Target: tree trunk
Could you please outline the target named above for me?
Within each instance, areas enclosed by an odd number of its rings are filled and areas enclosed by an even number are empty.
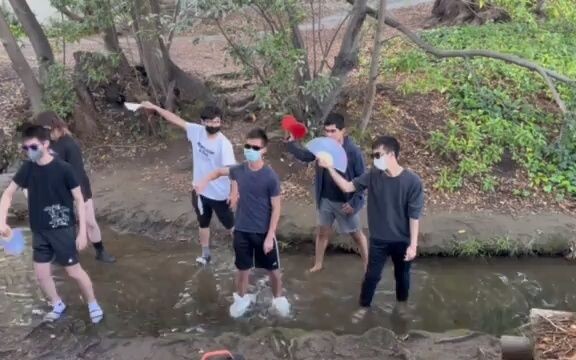
[[[386,0],[379,0],[379,9],[378,22],[375,34],[374,45],[372,52],[372,56],[369,76],[369,80],[366,99],[363,109],[361,120],[361,132],[364,133],[367,127],[372,114],[373,107],[376,93],[376,81],[379,73],[380,57],[383,33],[385,28],[385,18]]]
[[[111,5],[110,0],[103,0],[99,2],[106,11],[106,14],[108,25],[104,27],[103,32],[103,37],[106,49],[110,52],[119,56],[121,73],[124,74],[126,70],[130,67],[129,63],[120,45],[116,29],[114,22],[113,15],[111,12]]]
[[[48,67],[54,63],[54,55],[50,44],[42,28],[25,0],[9,0],[15,14],[22,26],[30,41],[35,52],[38,63],[40,76],[40,81],[43,83],[48,72]]]
[[[180,97],[192,102],[199,100],[212,100],[211,92],[208,90],[201,79],[189,75],[180,68],[170,59],[169,54],[159,34],[161,30],[159,19],[159,8],[157,0],[136,0],[133,13],[135,26],[138,30],[137,35],[138,48],[140,53],[140,57],[146,71],[150,86],[154,95],[156,102],[163,104],[173,96],[168,91],[175,91]],[[169,86],[172,81],[176,81],[174,87]]]
[[[28,94],[34,114],[41,112],[43,108],[42,99],[43,95],[43,91],[32,70],[21,51],[16,40],[11,32],[4,13],[0,9],[0,36],[3,45],[12,63],[14,69],[24,84],[25,89]]]
[[[168,86],[170,79],[170,68],[167,59],[165,59],[164,54],[161,48],[161,40],[158,34],[159,30],[156,23],[152,18],[152,10],[150,0],[135,0],[135,7],[136,21],[139,29],[137,36],[141,49],[141,60],[145,68],[153,94],[157,103],[162,103],[167,97]]]
[[[435,0],[432,11],[432,16],[426,21],[426,27],[430,27],[442,25],[445,26],[451,26],[465,24],[470,24],[481,25],[490,22],[502,22],[509,21],[510,17],[505,10],[496,7],[488,6],[480,7],[476,0]]]
[[[339,52],[335,59],[335,63],[330,76],[336,79],[336,83],[333,89],[320,106],[320,114],[315,114],[316,124],[322,123],[326,117],[336,104],[348,73],[356,67],[358,62],[359,45],[361,32],[362,27],[366,17],[367,0],[356,0],[353,5],[348,25],[343,37]]]
[[[91,136],[98,130],[97,121],[97,111],[91,92],[83,81],[83,76],[80,74],[84,71],[83,69],[82,52],[75,52],[73,55],[75,60],[74,75],[74,86],[78,101],[73,113],[74,125],[74,131],[81,137]]]

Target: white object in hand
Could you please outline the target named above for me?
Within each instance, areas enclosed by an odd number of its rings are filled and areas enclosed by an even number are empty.
[[[133,111],[137,111],[141,106],[141,104],[128,102],[125,102],[124,105],[128,110]]]

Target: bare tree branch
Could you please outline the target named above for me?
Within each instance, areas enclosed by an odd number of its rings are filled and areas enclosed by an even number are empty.
[[[322,25],[322,21],[323,17],[322,13],[323,5],[322,1],[319,1],[318,8],[318,18],[317,39],[320,52],[323,56],[325,50],[324,49],[324,45],[322,39],[322,31],[324,28]],[[315,0],[311,0],[312,3]],[[313,35],[313,39],[315,39],[314,37]]]
[[[258,11],[264,19],[274,34],[277,32],[277,26],[272,18],[268,15],[263,7],[257,2],[256,1],[253,5]]]
[[[53,6],[70,20],[79,22],[81,23],[85,21],[85,18],[71,11],[68,7],[64,6],[58,6],[51,3],[52,7]]]
[[[327,58],[333,45],[338,34],[350,16],[350,12],[349,12],[340,23],[336,29],[328,45],[325,49],[318,73],[320,74],[322,72],[324,65],[328,65],[328,67],[330,67],[328,63]]]
[[[320,117],[316,119],[317,123],[322,123],[330,111],[336,105],[345,80],[348,73],[357,66],[361,31],[363,25],[366,18],[367,10],[366,12],[368,0],[358,0],[353,6],[350,12],[350,18],[345,32],[343,36],[339,52],[335,58],[334,65],[330,74],[331,77],[336,80],[335,85],[328,95],[324,99],[320,105]]]
[[[365,98],[361,119],[360,129],[363,134],[365,132],[371,118],[376,95],[376,83],[379,73],[380,59],[383,33],[385,28],[384,20],[386,12],[386,0],[379,0],[379,15],[374,37],[374,46],[372,50],[372,55],[368,83],[368,87]]]
[[[167,38],[166,49],[169,51],[173,42],[173,39],[175,34],[177,22],[180,12],[181,4],[181,0],[177,0],[174,11],[173,15],[172,20],[173,27],[171,28]]]
[[[553,82],[550,78],[545,72],[540,69],[538,71],[540,74],[544,79],[550,90],[555,101],[563,114],[567,114],[567,109],[565,104],[557,90]]]
[[[312,44],[313,50],[312,48],[313,54],[313,68],[312,73],[315,78],[317,75],[317,61],[316,40],[315,36],[316,30],[316,17],[314,11],[314,0],[310,0],[311,13],[312,17]]]
[[[266,82],[266,77],[262,75],[262,74],[259,68],[253,64],[247,59],[246,60],[242,54],[242,51],[233,41],[228,35],[226,31],[218,19],[213,19],[215,22],[221,33],[230,46],[237,52],[238,56],[243,63],[247,66],[253,69],[255,74],[264,85]]]
[[[434,47],[427,43],[415,33],[402,24],[394,18],[390,16],[386,16],[385,21],[386,25],[396,29],[402,33],[412,41],[416,45],[426,52],[439,58],[468,57],[468,58],[483,57],[495,59],[514,64],[539,73],[543,72],[551,78],[576,87],[576,80],[575,80],[522,58],[512,55],[495,52],[487,50],[442,50]],[[378,17],[378,11],[370,7],[366,7],[367,14],[376,18]],[[347,0],[347,3],[354,4],[356,0]]]

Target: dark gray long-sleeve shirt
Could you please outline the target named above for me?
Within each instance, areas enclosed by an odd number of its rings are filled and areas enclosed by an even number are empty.
[[[414,172],[405,169],[398,176],[392,177],[383,171],[374,168],[352,181],[357,191],[368,190],[368,205],[367,210],[369,230],[371,241],[390,242],[395,241],[410,242],[410,232],[409,219],[420,219],[424,203],[424,192],[421,179]]]

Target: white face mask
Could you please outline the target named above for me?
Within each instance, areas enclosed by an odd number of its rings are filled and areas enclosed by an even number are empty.
[[[380,156],[380,158],[374,160],[373,162],[375,167],[380,170],[385,171],[388,167],[387,160],[384,156]]]

